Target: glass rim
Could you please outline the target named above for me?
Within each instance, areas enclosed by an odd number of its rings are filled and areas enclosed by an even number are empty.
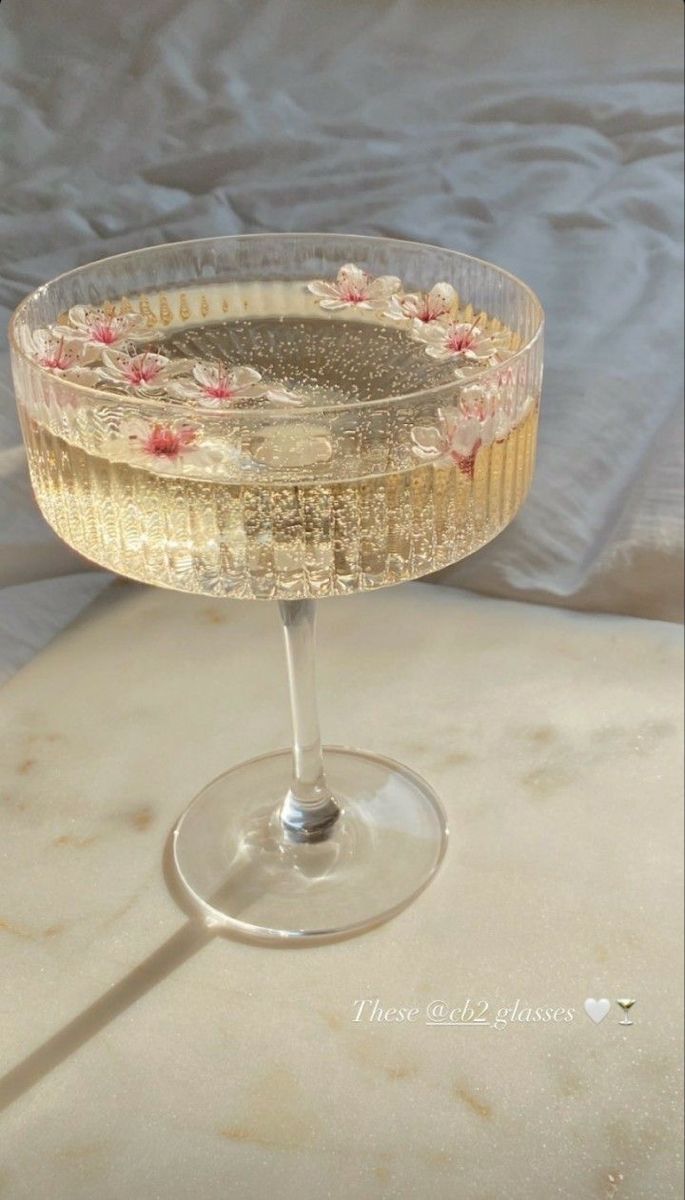
[[[530,351],[542,337],[545,324],[544,308],[535,291],[518,276],[488,260],[433,243],[420,242],[410,239],[340,232],[308,232],[262,231],[258,233],[219,235],[160,243],[99,258],[62,272],[35,288],[22,299],[11,314],[8,329],[8,339],[12,355],[21,359],[41,377],[48,377],[53,384],[96,401],[111,401],[135,410],[158,409],[166,414],[168,421],[189,415],[193,421],[226,419],[230,414],[240,414],[241,418],[277,415],[279,419],[300,420],[312,414],[331,413],[396,405],[454,394],[455,390],[483,382],[514,365]],[[515,284],[531,300],[536,320],[534,332],[516,351],[500,363],[487,366],[462,380],[458,379],[404,393],[395,393],[374,399],[290,409],[273,402],[256,408],[201,409],[183,402],[170,403],[159,397],[131,396],[61,378],[52,374],[38,363],[22,347],[16,332],[23,313],[39,295],[55,285],[94,267],[166,250],[217,242],[228,243],[266,241],[271,239],[290,241],[346,241],[364,244],[380,243],[431,251],[484,267]]]

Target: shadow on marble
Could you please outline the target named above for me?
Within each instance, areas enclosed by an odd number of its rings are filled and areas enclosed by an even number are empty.
[[[201,949],[215,933],[198,922],[189,921],[155,951],[92,1004],[0,1079],[0,1112],[5,1109],[44,1078],[145,994]]]
[[[339,935],[308,941],[266,942],[260,938],[253,938],[204,920],[199,916],[178,881],[173,860],[173,832],[168,837],[163,851],[162,872],[166,886],[173,900],[188,916],[189,920],[169,938],[101,996],[0,1079],[0,1113],[42,1080],[145,995],[201,950],[216,936],[271,950],[313,949],[341,940]],[[211,899],[219,905],[229,889],[235,895],[243,872],[233,873]],[[248,893],[244,902],[249,905],[251,897]],[[234,905],[235,913],[242,911]]]

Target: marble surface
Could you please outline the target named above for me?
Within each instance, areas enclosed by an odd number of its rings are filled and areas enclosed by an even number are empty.
[[[321,604],[319,666],[322,722],[327,739],[398,757],[425,775],[441,793],[450,818],[451,842],[438,878],[408,910],[371,933],[334,945],[276,951],[211,934],[182,909],[165,858],[165,843],[175,817],[204,782],[235,761],[288,742],[288,716],[282,651],[274,606],[198,599],[125,585],[115,586],[0,692],[0,964],[1,1071],[0,1199],[155,1200],[284,1197],[424,1197],[467,1200],[664,1200],[681,1195],[678,1163],[679,1071],[680,629],[661,623],[566,613],[417,585]],[[519,1001],[517,1017],[502,1026],[427,1026],[426,1006],[462,1007],[467,1000],[492,1017]],[[632,1028],[620,1027],[616,1004],[597,1026],[582,1011],[586,997],[635,997]],[[363,999],[420,1011],[414,1021],[375,1021]],[[539,1024],[518,1018],[534,1007],[573,1010],[573,1018]]]

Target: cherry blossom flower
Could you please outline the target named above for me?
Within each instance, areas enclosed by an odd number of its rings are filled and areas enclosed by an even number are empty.
[[[484,386],[472,385],[463,389],[459,402],[459,410],[467,422],[478,422],[480,444],[487,447],[507,437],[512,428],[511,412],[496,381],[494,381]]]
[[[141,396],[158,394],[165,389],[170,379],[180,371],[187,369],[187,364],[181,360],[174,362],[164,355],[149,351],[135,352],[135,348],[129,346],[122,350],[104,349],[102,356],[102,366],[98,368],[98,374],[100,379]]]
[[[445,321],[454,306],[457,296],[454,288],[446,282],[439,282],[428,292],[408,293],[400,295],[396,294],[392,296],[385,314],[395,319],[410,319],[424,325],[439,321]]]
[[[257,397],[265,392],[260,373],[252,368],[240,366],[233,368],[219,362],[196,362],[192,369],[192,377],[177,378],[169,386],[169,391],[176,399],[198,403],[201,407],[219,408]]]
[[[482,443],[482,432],[481,423],[476,416],[468,417],[458,409],[439,409],[437,415],[437,425],[428,427],[414,427],[411,432],[412,450],[415,456],[426,461],[432,461],[438,466],[448,466],[454,464],[472,480],[474,473],[476,456]]]
[[[456,366],[472,366],[485,365],[495,362],[507,339],[506,334],[490,333],[482,329],[475,321],[469,324],[465,322],[450,322],[446,324],[436,322],[425,324],[414,322],[414,337],[425,343],[425,351],[429,356],[442,361],[453,359]]]
[[[392,276],[373,277],[354,264],[348,263],[341,267],[334,282],[319,280],[308,283],[307,288],[317,299],[321,307],[330,311],[350,307],[381,311],[386,309],[393,295],[401,290],[401,282],[399,278]]]
[[[484,424],[483,444],[488,445],[495,441],[503,441],[528,415],[535,401],[533,396],[524,394],[523,388],[516,372],[506,366],[493,377],[463,388],[459,404],[460,409],[466,416],[475,416]]]
[[[109,443],[108,449],[111,456],[116,460],[122,459],[136,465],[144,465],[156,473],[179,473],[183,466],[191,463],[196,466],[208,465],[214,461],[214,454],[208,454],[199,437],[199,431],[196,427],[182,422],[167,421],[153,422],[140,417],[123,422],[119,428],[118,436]]]
[[[216,476],[239,475],[260,469],[249,454],[243,451],[240,445],[225,438],[213,440],[203,437],[200,428],[188,422],[171,419],[157,421],[135,416],[121,424],[115,437],[105,443],[105,453],[112,461],[123,461],[158,474]]]
[[[141,450],[146,454],[172,460],[176,458],[194,444],[196,440],[196,432],[189,428],[177,428],[156,423],[149,430],[141,441]]]
[[[68,322],[66,326],[57,326],[56,331],[86,344],[99,347],[117,347],[145,329],[145,324],[141,315],[136,313],[118,314],[99,308],[92,308],[82,305],[78,305],[71,308],[68,313]]]
[[[97,382],[98,376],[95,370],[89,368],[88,364],[93,357],[93,352],[78,342],[72,341],[47,329],[38,329],[31,332],[24,328],[20,336],[21,348],[40,366],[52,375],[90,386]]]
[[[496,378],[480,384],[475,383],[462,389],[457,407],[438,410],[436,426],[414,428],[411,432],[413,453],[419,458],[441,465],[457,464],[464,473],[473,479],[476,457],[481,447],[489,447],[498,442],[503,442],[525,417],[534,401],[529,396],[521,406],[518,401],[515,374],[507,367]]]

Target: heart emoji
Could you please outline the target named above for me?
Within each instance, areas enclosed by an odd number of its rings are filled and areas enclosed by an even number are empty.
[[[598,1000],[591,998],[587,998],[584,1003],[584,1008],[586,1013],[594,1023],[598,1024],[602,1022],[607,1015],[611,1007],[611,1003],[609,999],[603,998]]]

